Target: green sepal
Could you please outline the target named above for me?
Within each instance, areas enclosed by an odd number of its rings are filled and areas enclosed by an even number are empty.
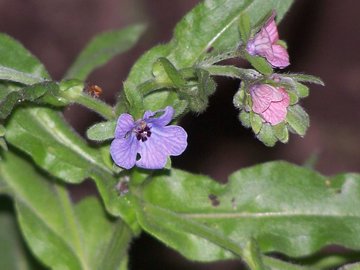
[[[283,40],[278,40],[276,43],[276,44],[281,46],[286,49],[288,49],[287,43]]]
[[[295,84],[295,88],[297,92],[298,96],[298,97],[303,98],[307,97],[309,94],[309,87],[306,86],[306,85],[299,83],[296,82]]]
[[[177,88],[180,88],[185,86],[186,82],[185,80],[174,66],[168,59],[164,57],[160,57],[157,61],[154,62],[152,72],[157,81],[161,84],[168,84],[172,85]]]
[[[289,139],[289,135],[286,123],[284,122],[282,122],[276,125],[272,126],[273,130],[274,133],[277,139],[283,143],[287,143]]]
[[[251,23],[249,15],[245,12],[244,12],[240,15],[239,19],[239,23],[238,25],[241,39],[242,39],[243,44],[246,44],[248,41],[250,37],[251,33]]]
[[[173,107],[175,111],[175,113],[173,117],[175,119],[184,114],[185,114],[188,108],[188,101],[179,99],[174,101]]]
[[[245,98],[246,92],[245,94],[244,84],[241,84],[241,85],[238,91],[234,96],[233,99],[233,103],[236,108],[240,109],[244,108],[245,104]]]
[[[288,109],[286,120],[291,128],[290,131],[293,131],[301,136],[304,136],[309,126],[309,117],[308,115],[300,105],[292,105],[294,106],[289,106]]]
[[[293,105],[298,103],[299,99],[298,95],[294,92],[292,91],[287,91],[288,94],[290,99],[290,105]]]
[[[246,110],[242,110],[239,114],[239,119],[244,127],[249,128],[251,127],[250,114],[251,113],[244,111]]]
[[[0,137],[3,137],[4,136],[6,132],[6,128],[2,125],[0,123]]]
[[[117,121],[106,121],[108,122],[103,122],[95,124],[92,126],[86,131],[86,135],[88,139],[96,141],[103,141],[108,140],[114,138],[114,135]]]
[[[265,58],[258,56],[253,56],[246,52],[244,54],[245,58],[256,70],[265,75],[271,75],[273,72],[273,70],[271,66],[266,60]]]
[[[250,112],[250,121],[252,129],[255,134],[258,134],[262,128],[263,124],[263,121],[261,117],[257,114],[253,112]]]
[[[276,143],[277,141],[277,137],[276,137],[272,127],[270,124],[266,123],[264,124],[263,124],[261,129],[259,133],[257,134],[257,138],[261,141],[267,146],[269,147],[273,147]]]

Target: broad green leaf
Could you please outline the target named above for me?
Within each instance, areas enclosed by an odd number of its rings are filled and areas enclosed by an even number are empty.
[[[136,86],[146,81],[152,79],[152,67],[154,62],[161,57],[165,57],[178,69],[191,67],[200,59],[205,55],[210,48],[220,51],[226,51],[230,48],[233,49],[239,44],[240,36],[237,28],[239,17],[245,12],[250,16],[253,26],[264,17],[267,13],[273,9],[277,11],[278,19],[280,20],[293,2],[292,0],[271,0],[267,1],[259,0],[206,0],[191,10],[176,27],[173,39],[166,45],[157,46],[146,53],[136,62],[132,69],[126,82],[131,85],[135,86],[126,90],[136,92]],[[155,93],[146,97],[144,105],[146,109],[156,110],[165,107],[169,101],[173,101],[172,92],[163,92],[159,93]]]
[[[54,269],[85,270],[96,269],[118,269],[125,254],[131,237],[129,229],[119,220],[109,218],[98,199],[94,197],[89,197],[74,205],[65,188],[55,182],[44,179],[28,162],[9,152],[0,166],[0,181],[4,182],[10,189],[16,204],[18,218],[23,235],[35,255],[46,265]]]
[[[38,264],[35,269],[34,265],[33,260],[30,260],[30,257],[26,250],[20,234],[18,230],[15,218],[13,214],[9,211],[5,211],[1,208],[0,215],[0,269],[19,270],[30,270],[41,269]],[[4,200],[0,200],[1,203],[3,207]]]
[[[34,101],[46,94],[50,90],[57,88],[59,87],[55,82],[47,82],[43,83],[38,83],[28,86],[19,89],[14,91],[7,91],[4,89],[7,93],[1,97],[0,102],[0,119],[4,119],[8,117],[14,107],[18,104],[25,101]]]
[[[0,33],[0,65],[2,68],[6,68],[14,70],[18,72],[24,73],[28,76],[34,78],[38,78],[42,80],[50,78],[42,64],[28,51],[18,42],[14,39],[6,35],[7,34]],[[36,81],[32,82],[36,83]],[[37,81],[38,82],[42,81]]]
[[[328,245],[335,244],[352,249],[360,249],[360,176],[356,174],[345,174],[330,178],[321,175],[311,170],[284,162],[271,162],[244,169],[234,173],[229,178],[229,182],[225,185],[221,185],[205,176],[191,174],[178,170],[173,170],[167,174],[160,174],[135,194],[141,194],[143,209],[139,215],[141,224],[143,228],[190,259],[205,261],[219,260],[232,257],[231,253],[201,237],[185,231],[186,226],[179,221],[189,224],[197,224],[225,236],[235,242],[244,245],[252,238],[256,240],[262,252],[278,252],[295,257],[309,255]],[[166,213],[178,217],[178,224],[172,223],[160,215],[154,216],[151,211],[155,207]]]
[[[114,138],[114,136],[116,125],[116,121],[106,121],[108,122],[103,122],[95,124],[88,129],[86,133],[87,137],[91,140],[98,141],[103,141]]]
[[[19,71],[18,70],[2,66],[0,66],[0,80],[10,81],[15,82],[21,83],[27,85],[29,85],[45,81],[45,78],[35,76],[31,74]]]
[[[145,29],[144,25],[134,25],[123,29],[106,32],[94,37],[83,50],[67,72],[64,78],[74,78],[82,80],[85,80],[92,71],[108,62],[110,60],[115,56],[124,52],[125,52],[135,45],[138,40]]]
[[[289,106],[288,109],[286,120],[292,129],[294,131],[301,136],[304,136],[310,124],[309,121],[309,117],[308,115],[300,105],[292,105],[294,106]]]
[[[80,137],[70,130],[68,125],[58,112],[45,108],[34,108],[19,108],[13,116],[9,120],[6,127],[7,131],[5,137],[8,142],[18,148],[30,155],[38,165],[51,173],[67,182],[78,183],[90,176],[93,171],[100,170],[111,173],[110,169],[104,165],[100,156],[99,152],[89,147]]]

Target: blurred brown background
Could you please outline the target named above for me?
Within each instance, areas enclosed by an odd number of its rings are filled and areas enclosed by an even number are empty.
[[[314,153],[319,155],[317,169],[326,174],[360,170],[360,108],[360,5],[360,1],[348,0],[337,1],[325,0],[297,0],[279,28],[281,38],[287,41],[292,64],[289,69],[294,72],[303,72],[319,76],[325,81],[326,87],[311,86],[311,96],[301,102],[311,116],[311,126],[305,138],[291,136],[289,143],[285,145],[279,144],[273,148],[267,148],[255,139],[251,131],[243,128],[237,120],[237,112],[232,105],[232,98],[240,82],[229,79],[218,79],[218,91],[210,102],[211,108],[204,114],[199,116],[191,115],[186,117],[182,123],[189,134],[189,147],[181,158],[174,159],[175,166],[193,171],[207,174],[221,181],[226,181],[228,174],[239,168],[270,160],[282,159],[301,164]],[[101,0],[0,0],[0,30],[18,39],[44,63],[54,78],[59,80],[81,49],[91,37],[102,31],[121,27],[138,22],[146,22],[149,26],[147,33],[136,47],[126,54],[116,58],[104,68],[93,73],[88,81],[99,84],[105,91],[102,98],[110,103],[114,103],[115,98],[133,63],[144,51],[159,43],[167,42],[172,37],[172,30],[179,19],[200,1],[192,0]],[[147,236],[143,236],[134,243],[130,261],[131,269],[238,269],[238,262],[229,262],[222,268],[220,263],[209,265],[188,262],[180,256]],[[97,116],[81,108],[75,106],[66,110],[65,114],[70,123],[82,134],[91,123],[98,120]]]

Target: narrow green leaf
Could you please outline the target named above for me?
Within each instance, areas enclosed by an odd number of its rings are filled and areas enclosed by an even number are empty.
[[[309,121],[309,117],[308,115],[300,105],[292,105],[294,106],[289,106],[288,109],[286,120],[290,126],[295,132],[301,136],[304,136],[310,124]]]
[[[271,66],[266,60],[265,58],[258,56],[253,56],[245,52],[245,57],[248,62],[258,71],[263,74],[268,75],[272,74],[273,72],[273,70]]]
[[[116,121],[106,121],[108,122],[103,122],[95,124],[88,129],[86,133],[87,137],[91,140],[98,141],[103,141],[114,138],[114,136],[116,125]]]
[[[244,13],[240,15],[239,20],[239,28],[240,34],[243,44],[246,44],[250,37],[251,33],[251,23],[249,15],[246,13]]]
[[[291,78],[296,81],[299,82],[305,82],[317,84],[324,86],[325,85],[323,81],[318,77],[311,75],[303,74],[299,74],[291,73],[289,74],[285,74],[284,76]]]
[[[186,83],[185,79],[183,78],[179,72],[172,64],[169,60],[163,57],[161,57],[154,63],[153,70],[153,74],[158,82],[163,83],[168,83],[173,84],[174,87],[179,88],[184,87]]]
[[[179,216],[179,220],[183,219],[209,228],[244,246],[252,237],[257,241],[262,252],[280,252],[290,256],[303,256],[311,254],[328,245],[335,244],[354,249],[360,248],[360,175],[356,174],[345,174],[332,178],[324,177],[311,170],[284,162],[271,162],[240,170],[231,175],[227,185],[221,185],[205,176],[196,175],[173,169],[169,175],[158,175],[141,190],[141,199],[145,204],[145,211],[147,205],[159,208],[168,213]],[[151,216],[150,210],[147,217],[150,223],[142,224],[146,230],[190,259],[204,261],[225,259],[234,255],[202,238],[188,233],[182,229],[183,225],[170,223],[160,216]],[[151,226],[155,221],[163,227]]]
[[[119,220],[109,219],[98,199],[94,197],[90,197],[74,205],[64,187],[45,179],[27,162],[9,152],[5,156],[4,161],[0,163],[0,180],[8,185],[15,200],[20,226],[26,240],[35,255],[46,265],[54,269],[84,270],[97,269],[119,269],[122,259],[126,255],[127,247],[131,238],[131,234],[128,228]]]
[[[108,62],[110,60],[115,56],[128,50],[135,45],[138,40],[145,29],[145,25],[134,25],[123,29],[106,32],[94,37],[78,56],[74,63],[67,72],[64,78],[74,78],[82,80],[85,80],[92,71]]]

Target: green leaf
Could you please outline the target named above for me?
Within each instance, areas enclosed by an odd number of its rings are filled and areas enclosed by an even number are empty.
[[[42,64],[29,52],[19,43],[14,39],[6,35],[7,34],[0,33],[0,65],[3,68],[8,68],[9,71],[14,70],[17,72],[25,73],[25,76],[28,76],[32,78],[47,79],[49,78],[49,76]],[[40,80],[36,82],[41,82]]]
[[[145,29],[145,25],[134,25],[123,29],[106,32],[94,37],[78,56],[74,63],[66,73],[65,78],[74,78],[82,80],[85,80],[92,71],[108,62],[110,60],[115,56],[128,50],[135,45],[138,40]]]
[[[180,88],[185,86],[186,82],[179,72],[171,63],[167,58],[161,57],[154,63],[153,68],[153,74],[158,82],[161,83],[166,83],[172,85],[177,88]]]
[[[44,108],[19,108],[13,116],[9,120],[6,126],[7,130],[5,138],[11,144],[25,152],[31,156],[37,164],[59,178],[63,179],[67,182],[78,183],[90,176],[93,171],[100,170],[111,174],[111,170],[103,164],[102,160],[98,152],[88,146],[82,139],[69,129],[68,125],[60,115],[60,114],[50,109]]]
[[[138,233],[138,226],[134,216],[134,210],[128,207],[128,202],[118,196],[115,187],[118,181],[113,175],[111,166],[106,165],[100,152],[88,146],[85,141],[72,131],[62,117],[57,112],[47,108],[19,108],[12,116],[7,123],[6,140],[15,147],[25,152],[33,159],[36,164],[50,173],[68,183],[78,183],[87,178],[91,178],[95,181],[107,209],[111,213],[116,216],[121,216],[134,231]]]
[[[289,106],[288,109],[286,120],[294,132],[300,135],[300,136],[304,136],[310,124],[309,121],[309,117],[308,115],[303,109],[300,105],[292,105],[294,106]]]
[[[251,24],[249,15],[246,13],[244,13],[240,15],[239,20],[239,28],[240,34],[242,41],[243,44],[246,44],[250,37],[251,33]]]
[[[132,85],[137,86],[152,78],[152,67],[154,62],[161,57],[166,57],[178,70],[184,68],[191,67],[206,54],[209,49],[213,48],[218,51],[226,51],[230,48],[234,49],[239,44],[240,38],[237,26],[239,18],[242,14],[246,12],[252,20],[251,22],[254,26],[265,14],[274,9],[277,11],[278,19],[281,19],[293,1],[291,0],[272,0],[268,1],[258,0],[251,1],[241,0],[207,0],[197,6],[185,16],[183,20],[176,26],[175,33],[173,39],[166,45],[157,46],[146,53],[135,63],[126,81]],[[169,101],[173,101],[171,96],[173,92],[156,92],[146,97],[144,103],[144,108],[155,110],[169,105]],[[136,88],[127,88],[127,91],[137,92]]]
[[[98,141],[103,141],[108,140],[114,138],[114,136],[116,125],[116,121],[106,121],[108,122],[103,122],[95,124],[88,129],[86,133],[87,137],[91,140]]]
[[[20,226],[25,239],[35,255],[46,265],[54,269],[84,270],[89,269],[118,269],[123,258],[126,254],[128,244],[131,239],[131,234],[128,228],[119,220],[109,218],[98,199],[94,197],[88,197],[75,205],[71,200],[65,188],[52,181],[45,179],[27,162],[8,151],[4,160],[0,165],[0,178],[10,189],[15,202]]]
[[[41,269],[38,264],[35,269],[34,263],[30,260],[29,255],[26,250],[17,227],[16,221],[14,215],[9,211],[0,211],[0,269],[19,270]],[[0,200],[2,208],[3,206],[4,200]]]
[[[328,245],[335,244],[354,249],[360,249],[360,174],[345,174],[331,178],[325,177],[311,170],[284,162],[271,162],[240,170],[230,176],[227,185],[219,184],[205,176],[196,175],[174,169],[168,174],[160,174],[138,191],[141,196],[144,212],[139,214],[143,228],[185,256],[193,260],[209,261],[230,258],[232,254],[207,240],[185,230],[185,224],[180,224],[181,219],[188,224],[197,224],[224,236],[241,245],[245,245],[251,238],[255,239],[259,245],[261,252],[279,252],[291,256],[303,256],[311,254]],[[164,213],[177,216],[179,223],[173,223],[160,215],[153,215],[152,211],[154,207],[162,209]]]
[[[271,66],[267,61],[265,58],[258,56],[253,56],[245,52],[245,59],[258,71],[263,74],[267,75],[271,75],[273,71],[272,67]]]
[[[14,107],[20,103],[26,101],[34,101],[38,99],[53,89],[58,88],[58,85],[54,82],[47,82],[41,83],[34,84],[30,86],[24,87],[17,90],[11,91],[3,90],[6,91],[5,95],[1,97],[0,102],[0,119],[4,119],[8,117]]]
[[[298,82],[305,82],[317,84],[324,86],[325,85],[323,81],[318,77],[311,75],[303,74],[299,74],[292,73],[288,74],[284,74],[283,76],[290,78]]]
[[[0,80],[4,80],[9,81],[21,83],[27,85],[29,85],[45,81],[45,78],[40,77],[32,75],[32,74],[19,71],[18,70],[2,66],[0,66]]]
[[[249,266],[250,269],[255,270],[268,270],[271,268],[266,267],[263,261],[262,255],[256,242],[254,239],[250,239],[250,240],[247,244],[246,242],[245,248],[244,257],[248,258],[245,260],[248,262]]]

